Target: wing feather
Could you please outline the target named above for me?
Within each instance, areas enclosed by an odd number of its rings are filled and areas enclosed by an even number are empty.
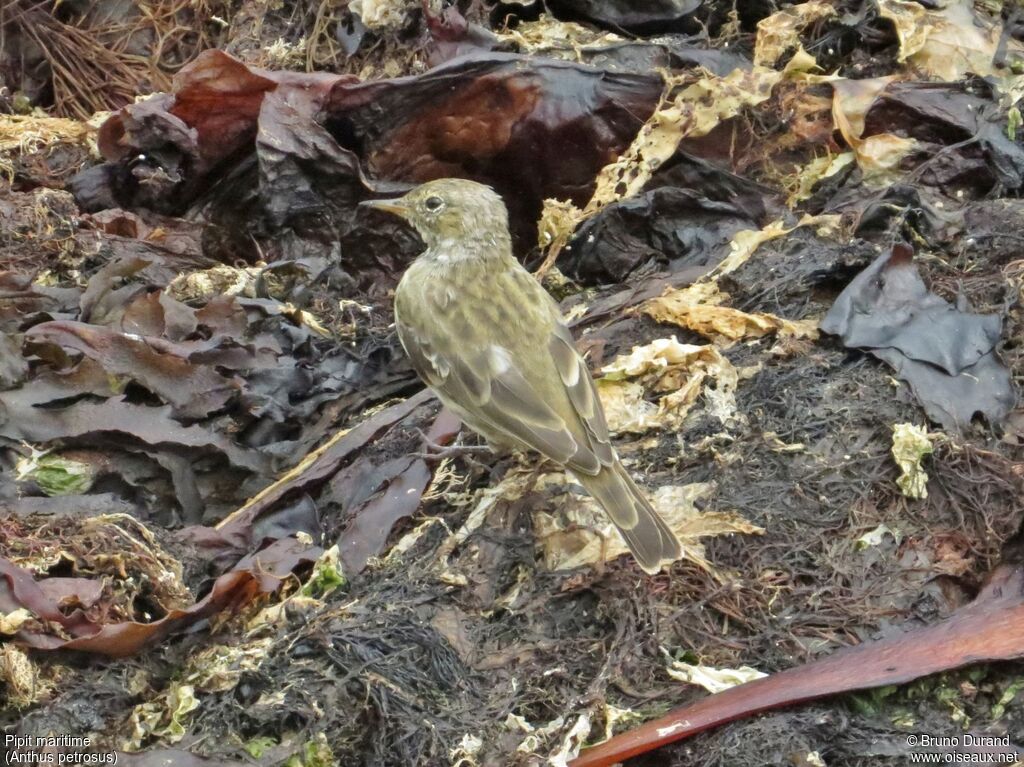
[[[513,369],[500,375],[492,381],[492,399],[482,410],[492,423],[560,464],[566,464],[575,461],[580,454],[580,446],[562,418],[533,390],[518,371]]]
[[[420,337],[410,328],[404,327],[396,321],[399,331],[399,340],[415,371],[426,384],[435,390],[444,385],[450,374],[450,368],[445,360],[434,350],[426,339]]]
[[[485,316],[460,312],[434,312],[429,319],[405,315],[406,305],[396,296],[396,325],[401,343],[419,376],[447,402],[456,407],[469,426],[488,435],[503,435],[516,443],[536,450],[555,461],[583,474],[595,475],[616,460],[593,379],[575,347],[571,333],[561,321],[556,305],[528,273],[514,269],[510,277],[518,280],[520,289],[537,291],[535,308],[549,310],[550,324],[528,339],[515,329],[489,322]],[[550,358],[537,360],[534,352],[547,348]],[[492,334],[482,336],[477,329],[488,326]],[[503,291],[496,290],[491,302],[499,301]]]
[[[558,321],[549,346],[554,361],[573,406],[587,436],[589,447],[602,465],[611,465],[615,460],[615,453],[611,443],[607,425],[593,379],[582,356],[578,353],[568,328],[562,323]]]

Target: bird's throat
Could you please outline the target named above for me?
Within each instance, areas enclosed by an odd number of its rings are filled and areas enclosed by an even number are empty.
[[[435,269],[446,271],[454,266],[478,263],[499,263],[512,258],[511,245],[509,239],[490,236],[475,238],[445,238],[436,240],[419,256],[419,260]]]

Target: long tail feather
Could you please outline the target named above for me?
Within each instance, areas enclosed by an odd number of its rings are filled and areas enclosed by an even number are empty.
[[[601,505],[619,530],[640,566],[646,573],[656,574],[664,564],[678,559],[682,553],[681,545],[677,537],[651,505],[641,490],[634,482],[620,462],[616,461],[615,465],[603,469],[596,476],[577,475],[578,480]]]

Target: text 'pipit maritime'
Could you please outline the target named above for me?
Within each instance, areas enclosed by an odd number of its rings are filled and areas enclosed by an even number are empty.
[[[610,516],[643,569],[652,574],[681,555],[681,544],[627,473],[612,446],[595,385],[554,300],[512,254],[506,206],[491,188],[468,180],[444,179],[423,184],[397,200],[373,201],[363,204],[398,215],[413,225],[428,247],[409,267],[395,291],[395,320],[399,338],[418,375],[461,420],[497,447],[535,450],[570,470]]]

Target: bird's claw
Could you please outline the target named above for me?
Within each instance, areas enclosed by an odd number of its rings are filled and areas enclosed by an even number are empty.
[[[491,449],[486,446],[473,446],[456,443],[452,445],[441,445],[430,439],[428,435],[417,427],[416,431],[422,442],[423,450],[409,454],[414,457],[420,458],[429,463],[438,463],[445,459],[452,459],[462,457],[467,458],[470,463],[479,463],[472,460],[470,456],[479,455],[492,455]]]

